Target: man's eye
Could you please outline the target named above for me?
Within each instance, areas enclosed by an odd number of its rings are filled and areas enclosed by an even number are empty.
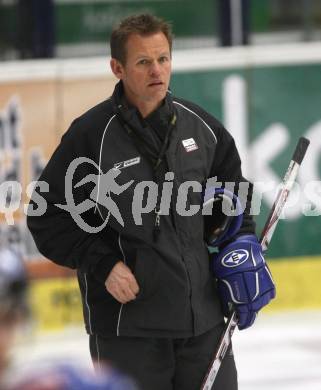
[[[162,57],[160,57],[159,62],[163,63],[168,61],[168,57],[164,56]]]
[[[144,59],[141,60],[137,63],[140,64],[144,65],[148,64],[148,60]]]

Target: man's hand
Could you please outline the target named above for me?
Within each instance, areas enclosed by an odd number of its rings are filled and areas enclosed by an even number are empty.
[[[107,278],[105,284],[107,291],[118,301],[123,304],[135,299],[139,291],[139,287],[135,277],[130,268],[125,265],[122,261],[119,261],[113,268]]]

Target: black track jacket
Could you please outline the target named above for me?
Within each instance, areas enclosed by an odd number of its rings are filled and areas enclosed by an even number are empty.
[[[179,210],[201,204],[201,192],[190,188],[186,197],[177,205],[178,189],[185,181],[195,181],[204,185],[207,179],[216,176],[219,182],[243,181],[240,160],[232,137],[216,119],[196,105],[175,97],[168,93],[162,106],[145,119],[141,118],[137,110],[125,104],[121,81],[116,87],[112,97],[94,107],[74,121],[62,139],[39,179],[49,184],[49,192],[42,192],[38,186],[33,195],[31,203],[36,210],[40,195],[47,203],[46,212],[40,216],[28,216],[27,223],[40,252],[55,263],[76,269],[81,292],[86,329],[89,334],[152,337],[187,337],[202,334],[223,320],[216,288],[216,283],[210,271],[209,256],[204,240],[203,218],[201,212],[185,217]],[[132,270],[141,288],[135,301],[122,305],[107,292],[104,283],[113,266],[122,259]],[[160,217],[159,230],[155,229],[156,216],[153,202],[148,206],[147,191],[141,181],[154,182],[162,188],[166,171],[174,172],[174,178],[167,176],[166,184],[173,187],[170,207]],[[241,231],[252,234],[255,225],[246,212]],[[117,172],[111,168],[119,168],[115,186],[106,185],[107,172]],[[166,138],[169,127],[168,142],[164,148],[164,156],[159,163],[157,171],[153,169]],[[150,207],[151,211],[141,214],[140,221],[137,204]],[[85,231],[81,221],[96,228],[97,232]],[[132,181],[127,189],[117,188]],[[74,203],[68,201],[71,192]],[[78,206],[81,202],[84,207],[80,210]],[[104,223],[104,229],[98,229]],[[115,212],[114,205],[120,213]]]

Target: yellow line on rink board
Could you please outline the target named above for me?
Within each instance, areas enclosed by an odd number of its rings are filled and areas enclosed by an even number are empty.
[[[81,300],[78,284],[76,277],[70,277],[62,278],[56,277],[56,278],[32,280],[30,288],[30,301],[35,324],[38,330],[58,330],[70,325],[78,325],[83,323]]]
[[[275,281],[277,290],[277,296],[264,310],[266,311],[302,309],[310,309],[321,308],[321,256],[312,256],[310,257],[298,257],[268,260],[268,263]]]

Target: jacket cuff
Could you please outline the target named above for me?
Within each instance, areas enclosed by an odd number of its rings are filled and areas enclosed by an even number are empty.
[[[121,260],[117,258],[109,256],[106,256],[100,260],[95,267],[92,272],[95,278],[99,281],[103,283],[105,283],[106,280],[113,267]]]

